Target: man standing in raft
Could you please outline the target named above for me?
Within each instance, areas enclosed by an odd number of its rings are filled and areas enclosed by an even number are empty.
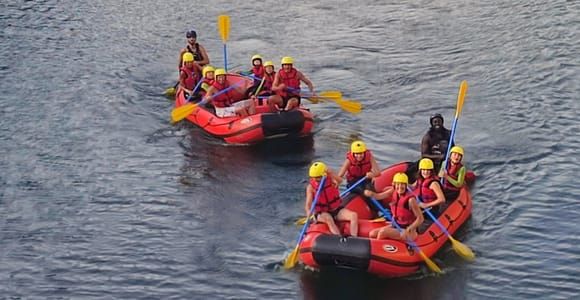
[[[390,212],[395,222],[404,230],[400,232],[390,224],[380,228],[374,229],[369,232],[369,238],[384,239],[396,239],[405,240],[409,239],[414,240],[417,235],[417,228],[423,223],[424,219],[422,212],[413,193],[407,190],[408,178],[405,173],[396,173],[393,178],[393,187],[388,187],[384,192],[378,193],[368,190],[364,191],[365,196],[379,199],[388,199],[387,203],[390,205]]]
[[[354,212],[342,207],[342,200],[340,197],[338,186],[343,179],[337,176],[321,162],[316,162],[309,168],[309,175],[310,179],[306,189],[305,211],[308,219],[310,216],[310,208],[323,176],[327,176],[315,206],[315,221],[327,224],[332,234],[340,235],[342,234],[333,220],[350,221],[350,235],[354,237],[358,236],[358,215]]]
[[[301,93],[300,88],[300,81],[304,82],[308,87],[312,95],[315,95],[314,87],[311,81],[299,71],[293,67],[294,61],[292,57],[286,56],[281,59],[282,68],[276,74],[272,87],[272,90],[276,92],[283,100],[283,105],[281,109],[286,111],[291,110],[300,106]]]

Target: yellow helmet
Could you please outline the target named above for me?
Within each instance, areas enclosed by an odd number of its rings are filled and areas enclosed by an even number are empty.
[[[358,141],[354,141],[351,145],[351,151],[353,154],[356,153],[362,153],[366,151],[367,149],[365,143],[359,140]]]
[[[221,68],[219,68],[214,71],[214,76],[216,77],[222,75],[226,75],[226,73],[225,69]]]
[[[324,176],[327,168],[325,164],[321,162],[316,162],[312,164],[309,170],[309,176],[312,177],[320,177]]]
[[[183,54],[182,59],[183,62],[192,62],[194,61],[194,57],[192,53],[188,52],[187,52]]]
[[[264,67],[270,66],[274,67],[274,65],[273,61],[267,61],[264,63]]]
[[[253,56],[252,55],[251,61],[253,64],[254,60],[258,59],[262,61],[263,59],[261,55],[257,54]]]
[[[462,147],[458,146],[455,146],[451,148],[450,153],[457,153],[463,156],[464,156],[464,151]]]
[[[205,77],[207,72],[215,72],[215,68],[213,66],[207,65],[203,68],[202,72],[202,76]]]
[[[420,160],[419,165],[419,169],[421,170],[425,169],[426,170],[432,170],[434,169],[434,165],[432,160],[428,158],[424,158]]]
[[[408,177],[405,173],[399,172],[394,175],[392,182],[395,183],[401,183],[408,184]]]
[[[293,58],[288,56],[281,58],[281,63],[282,65],[287,64],[293,64],[294,62]]]

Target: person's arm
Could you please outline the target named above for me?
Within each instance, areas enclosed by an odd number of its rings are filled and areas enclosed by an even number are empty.
[[[204,103],[208,103],[214,94],[216,93],[217,89],[215,87],[211,86],[210,85],[209,89],[206,94],[203,100]]]
[[[445,197],[440,185],[441,184],[437,181],[433,181],[429,186],[429,188],[433,190],[435,193],[437,198],[433,201],[428,203],[422,203],[419,205],[423,208],[427,208],[439,205],[444,203],[445,201]]]
[[[305,215],[307,216],[307,220],[310,216],[310,207],[312,203],[313,199],[313,196],[314,192],[312,187],[310,183],[308,183],[306,189],[306,194],[304,210],[305,208]]]
[[[374,178],[379,176],[380,174],[380,170],[374,156],[372,156],[371,159],[371,168],[370,172],[367,172],[366,177],[370,179],[370,178]]]
[[[338,176],[342,178],[345,176],[347,170],[350,165],[350,161],[347,159],[346,158],[338,173]]]
[[[314,87],[312,83],[302,72],[298,71],[298,76],[299,80],[303,81],[308,87],[309,89],[312,94],[315,94]]]
[[[431,150],[429,145],[430,143],[430,138],[428,134],[425,134],[422,139],[421,144],[421,154],[422,158],[427,158],[431,159],[435,161],[439,161],[444,159],[444,155],[442,154],[431,154]]]
[[[332,180],[334,185],[337,187],[339,186],[343,179],[335,174],[332,170],[333,169],[328,168],[327,169],[326,174],[327,172],[327,178]]]
[[[195,62],[198,64],[199,64],[201,68],[206,65],[210,63],[210,60],[205,48],[200,44],[197,45],[199,45],[199,49],[203,58],[201,61]]]
[[[446,173],[445,174],[445,180],[446,180],[450,183],[457,188],[461,188],[464,185],[465,181],[466,167],[464,166],[462,166],[458,172],[457,179],[457,180],[454,179]]]
[[[273,83],[272,84],[272,90],[277,92],[279,91],[283,91],[285,88],[285,86],[281,81],[280,77],[278,73],[276,73],[274,79]]]
[[[423,213],[422,213],[420,208],[416,200],[417,199],[413,197],[408,200],[409,206],[416,218],[414,222],[405,229],[405,234],[408,235],[412,232],[418,229],[418,228],[424,221]],[[404,236],[405,240],[408,236]]]
[[[184,71],[180,71],[179,81],[179,85],[181,89],[185,90],[188,94],[191,94],[192,92],[192,90],[187,89],[185,86],[185,80],[187,77],[187,76]]]
[[[365,196],[370,197],[372,197],[378,200],[381,200],[391,198],[394,191],[394,188],[391,186],[387,186],[382,192],[378,193],[374,192],[370,190],[365,190],[364,192]]]

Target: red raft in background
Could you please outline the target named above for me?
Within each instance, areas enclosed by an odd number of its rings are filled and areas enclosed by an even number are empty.
[[[301,108],[286,112],[271,112],[266,103],[257,103],[256,108],[257,114],[246,117],[232,117],[220,118],[215,115],[213,109],[197,106],[195,109],[186,119],[192,123],[200,127],[208,133],[214,136],[222,139],[226,142],[232,144],[251,144],[267,139],[294,136],[300,137],[310,135],[313,127],[313,116],[311,112],[305,108]],[[230,86],[235,85],[239,85],[244,90],[250,89],[254,81],[236,74],[227,74],[227,81]],[[185,92],[181,91],[176,94],[175,108],[179,107],[186,104]],[[237,100],[243,99],[245,95],[237,93]]]
[[[305,265],[317,269],[330,266],[362,270],[379,276],[398,277],[410,275],[418,271],[424,260],[402,241],[388,239],[380,240],[368,238],[369,231],[388,225],[385,221],[372,221],[376,216],[361,196],[356,195],[346,204],[346,208],[357,212],[359,217],[359,237],[348,237],[344,238],[331,234],[326,224],[317,223],[311,225],[299,247],[300,251],[300,259]],[[439,220],[452,236],[470,216],[472,207],[471,196],[466,184],[461,190],[457,199],[451,201],[439,216]],[[428,257],[432,257],[448,240],[446,236],[434,222],[423,232],[419,234],[415,242]],[[391,185],[394,174],[398,172],[404,172],[415,162],[404,162],[386,168],[375,182],[376,191],[381,191],[387,186]],[[338,222],[337,224],[344,236],[349,233],[349,222]],[[473,172],[468,172],[465,179],[468,184],[474,182],[475,176]]]

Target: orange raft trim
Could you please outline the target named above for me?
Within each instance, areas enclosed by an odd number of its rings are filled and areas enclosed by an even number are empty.
[[[222,139],[227,143],[232,144],[253,144],[267,139],[291,136],[301,137],[311,135],[314,123],[313,114],[308,110],[302,107],[288,112],[270,112],[268,105],[264,102],[256,103],[257,114],[245,117],[232,117],[220,118],[215,115],[211,109],[203,107],[197,106],[191,114],[185,118],[190,122],[201,128],[212,136]],[[246,90],[252,86],[253,82],[252,80],[236,74],[227,74],[227,80],[230,85],[240,84],[241,88]],[[179,91],[176,95],[175,108],[185,105],[187,97],[183,91]],[[236,100],[240,100],[244,98],[243,94],[235,93]]]
[[[385,226],[387,222],[370,221],[375,215],[369,213],[369,206],[361,196],[355,195],[344,207],[359,213],[359,237],[342,237],[331,234],[327,226],[319,223],[311,225],[300,246],[300,261],[307,266],[317,269],[324,267],[333,267],[357,269],[381,276],[390,277],[399,277],[411,275],[420,269],[420,265],[424,263],[423,259],[402,241],[388,239],[380,240],[367,238],[371,230]],[[472,204],[472,198],[467,187],[463,187],[460,191],[458,198],[448,203],[438,219],[450,234],[454,234],[465,222],[471,216]],[[447,237],[437,225],[433,223],[418,236],[415,242],[428,257],[435,255],[448,241]],[[391,184],[394,173],[406,171],[410,163],[404,162],[386,168],[375,182],[375,190],[382,190]],[[349,222],[337,222],[344,236],[349,232]],[[475,175],[469,171],[470,182],[474,180]]]

